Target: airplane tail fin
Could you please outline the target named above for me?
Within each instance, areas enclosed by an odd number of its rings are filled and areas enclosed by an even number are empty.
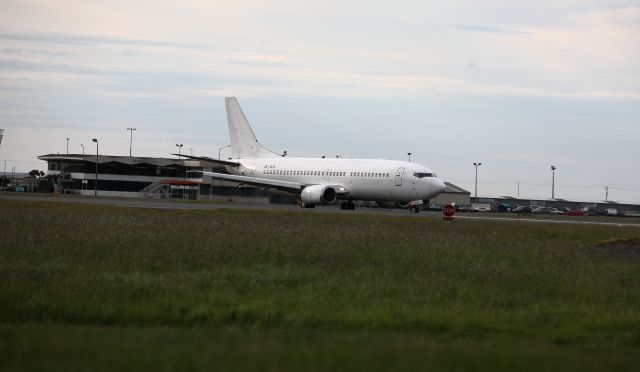
[[[261,146],[256,137],[237,100],[235,97],[225,97],[229,134],[231,147],[232,157],[237,159],[246,158],[257,158],[274,157],[278,155]]]

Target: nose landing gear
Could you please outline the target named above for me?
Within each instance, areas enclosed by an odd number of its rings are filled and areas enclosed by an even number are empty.
[[[350,201],[343,202],[340,207],[342,211],[343,210],[355,210],[356,208],[355,203],[349,200]]]

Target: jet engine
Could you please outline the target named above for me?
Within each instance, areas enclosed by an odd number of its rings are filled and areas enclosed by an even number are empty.
[[[337,198],[337,194],[335,189],[333,187],[325,185],[312,185],[304,188],[301,193],[301,199],[306,205],[325,204],[331,204],[335,202]]]

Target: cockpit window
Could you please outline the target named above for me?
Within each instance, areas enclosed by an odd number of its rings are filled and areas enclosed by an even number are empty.
[[[437,176],[433,173],[424,173],[416,172],[418,173],[414,173],[414,176],[418,178],[432,177],[436,177]]]

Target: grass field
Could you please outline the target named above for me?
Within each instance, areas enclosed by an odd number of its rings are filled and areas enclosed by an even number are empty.
[[[470,220],[447,223],[437,219],[364,215],[236,211],[172,211],[14,201],[0,201],[0,368],[6,370],[272,370],[366,369],[371,370],[636,370],[640,362],[640,229],[605,226],[577,226]]]

